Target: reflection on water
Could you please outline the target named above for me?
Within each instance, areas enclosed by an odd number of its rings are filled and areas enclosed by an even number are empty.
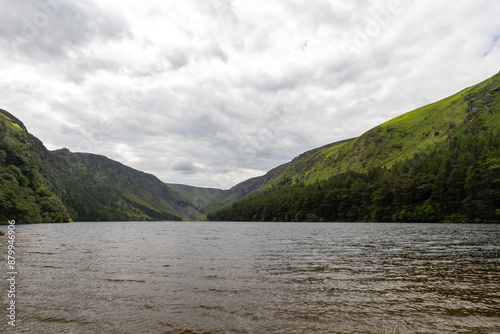
[[[300,333],[373,333],[398,329],[403,333],[500,333],[500,225],[360,224],[319,224],[175,222],[171,223],[91,223],[17,226],[18,273],[18,327],[13,331],[5,320],[0,320],[0,333]],[[0,242],[4,272],[6,277],[6,241],[4,236]],[[7,293],[1,293],[2,306],[7,304]],[[7,283],[3,280],[1,291],[7,291]]]

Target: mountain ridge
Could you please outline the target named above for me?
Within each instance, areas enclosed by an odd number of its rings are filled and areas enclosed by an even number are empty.
[[[476,220],[497,219],[493,206],[500,206],[493,198],[500,197],[500,177],[497,173],[500,169],[500,133],[500,72],[476,85],[464,89],[454,95],[398,116],[369,130],[358,137],[327,144],[303,153],[289,162],[273,168],[264,175],[246,180],[227,190],[164,183],[154,176],[131,168],[104,156],[87,153],[73,153],[66,149],[49,151],[39,139],[29,133],[23,123],[11,113],[0,109],[0,181],[3,187],[0,193],[0,214],[5,220],[10,215],[21,215],[23,221],[38,222],[59,222],[72,220],[158,220],[205,219],[207,213],[209,219],[262,220],[312,221],[317,220],[413,220],[434,221],[448,219]],[[363,194],[363,187],[369,190],[357,205],[341,201],[355,193]],[[224,215],[232,210],[244,210],[253,209],[252,215]],[[294,202],[296,208],[284,207],[276,198]],[[411,193],[415,202],[409,202],[404,196]],[[457,181],[461,188],[454,187],[452,181]],[[471,189],[477,189],[477,195],[471,195]],[[321,208],[314,209],[314,200]],[[440,160],[439,154],[450,161]],[[269,208],[268,203],[274,203],[274,208]],[[421,175],[426,175],[429,180],[422,179]],[[259,198],[267,198],[263,203]]]
[[[318,150],[323,148],[327,148],[345,143],[355,139],[356,138],[351,138],[324,145],[319,148],[310,150],[303,153],[289,162],[280,165],[272,169],[262,176],[254,177],[239,183],[227,190],[225,190],[215,197],[205,206],[205,210],[209,212],[222,208],[231,204],[244,197],[267,187],[274,182],[279,175],[290,166],[293,165],[296,160],[308,155],[313,154]]]
[[[500,85],[500,72],[476,85],[464,89],[453,95],[430,104],[405,113],[381,124],[367,131],[360,136],[349,142],[324,149],[316,149],[326,156],[324,164],[308,169],[293,178],[298,181],[304,181],[309,184],[328,177],[332,174],[349,170],[360,171],[366,171],[370,168],[383,166],[390,167],[394,162],[403,160],[417,152],[431,147],[435,144],[444,145],[448,133],[458,129],[468,115],[467,111],[477,107],[468,105],[476,100],[482,101],[480,97],[472,100],[470,96],[475,94],[472,90],[485,89],[494,92]],[[472,125],[477,116],[470,114],[469,129]],[[411,138],[417,131],[420,138]],[[284,173],[280,178],[288,177]],[[488,85],[495,86],[488,89]],[[500,125],[497,120],[495,124]],[[466,102],[467,95],[469,98]]]
[[[294,159],[272,180],[261,189],[208,216],[211,220],[257,220],[304,221],[324,220],[335,221],[389,221],[498,220],[500,213],[500,177],[500,72],[476,85],[467,88],[449,97],[406,113],[385,122],[354,139],[327,145],[307,152]],[[482,189],[477,194],[471,189]],[[365,197],[360,201],[355,194]],[[477,183],[481,183],[482,188],[477,188]],[[384,199],[378,203],[376,198]],[[480,176],[480,181],[473,179]]]
[[[203,215],[202,208],[192,203],[190,198],[161,181],[156,176],[139,171],[104,156],[88,153],[73,153],[66,149],[49,151],[38,138],[29,133],[23,123],[11,113],[0,109],[3,125],[12,129],[0,143],[0,151],[3,152],[12,143],[23,148],[25,159],[31,164],[26,168],[36,176],[37,186],[33,185],[32,192],[39,188],[44,195],[54,201],[64,219],[44,219],[41,215],[16,214],[15,210],[8,211],[6,206],[0,209],[0,216],[15,218],[20,222],[63,222],[73,220],[82,221],[139,220],[169,220],[196,219]],[[38,199],[35,199],[30,210],[39,213]],[[6,154],[7,158],[16,158],[19,154],[9,149]],[[18,199],[20,208],[29,202],[28,198]],[[2,169],[14,168],[4,163]],[[12,175],[4,173],[6,179],[11,180]],[[13,196],[14,190],[2,197]],[[23,181],[23,175],[13,175]],[[20,188],[16,191],[23,193]]]

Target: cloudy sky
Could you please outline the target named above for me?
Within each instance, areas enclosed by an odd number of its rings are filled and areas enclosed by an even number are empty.
[[[357,136],[386,120],[449,95],[492,76],[500,70],[500,1],[494,0],[350,0],[151,0],[147,1],[117,0],[2,0],[0,19],[0,107],[14,114],[50,149],[66,147],[73,151],[102,154],[140,170],[154,174],[165,182],[227,188],[288,161],[307,150],[340,140]]]

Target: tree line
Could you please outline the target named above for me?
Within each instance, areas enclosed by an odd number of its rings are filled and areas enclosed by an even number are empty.
[[[495,130],[489,133],[465,133],[450,137],[446,146],[438,149],[416,154],[411,158],[396,162],[389,168],[373,168],[365,173],[351,171],[336,175],[328,179],[310,184],[299,183],[276,186],[251,195],[227,207],[209,214],[208,220],[241,221],[279,221],[302,222],[329,221],[356,222],[361,221],[388,222],[439,222],[444,221],[467,222],[498,222],[500,218],[500,130]]]

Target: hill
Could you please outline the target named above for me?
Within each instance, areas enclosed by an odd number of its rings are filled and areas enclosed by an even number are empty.
[[[152,175],[138,171],[103,156],[85,153],[73,153],[66,149],[49,152],[40,140],[28,133],[23,123],[10,113],[0,109],[0,220],[5,223],[8,219],[32,223],[45,222],[131,220],[164,220],[203,219],[206,212],[216,210],[207,217],[214,220],[343,221],[499,221],[500,210],[500,73],[481,83],[440,101],[402,115],[380,125],[356,138],[334,143],[306,152],[287,164],[276,167],[263,176],[247,180],[226,191],[163,183]]]
[[[21,222],[37,223],[42,222],[83,221],[91,221],[170,220],[195,219],[202,213],[199,205],[193,204],[189,196],[170,187],[152,175],[138,171],[103,156],[84,153],[71,153],[67,148],[51,152],[47,150],[41,141],[29,133],[22,122],[6,111],[0,109],[0,173],[1,191],[3,202],[0,212],[4,222],[8,219],[15,219]]]
[[[223,192],[223,189],[196,187],[187,185],[175,184],[167,184],[170,188],[177,192],[181,196],[182,196],[197,209],[198,213],[197,219],[205,219],[206,208],[213,199]]]
[[[252,178],[242,182],[233,187],[228,190],[221,191],[221,192],[207,202],[204,207],[204,211],[209,212],[225,207],[250,194],[264,188],[267,184],[273,180],[286,168],[287,164],[284,164],[273,169],[262,176]]]
[[[292,174],[297,175],[301,172],[305,171],[313,165],[324,159],[323,151],[329,148],[339,146],[354,139],[349,139],[326,145],[318,149],[315,149],[302,154],[290,162],[274,168],[262,176],[252,178],[242,182],[227,190],[223,191],[208,202],[203,209],[207,212],[211,212],[227,206],[253,193],[264,189],[269,185],[277,184],[281,185],[293,180],[288,176]]]
[[[27,222],[35,222],[54,223],[67,222],[70,218],[66,209],[59,197],[49,190],[43,183],[43,178],[38,170],[36,160],[31,153],[29,140],[23,123],[7,112],[0,110],[0,222],[5,224],[9,220],[15,220],[20,223]]]
[[[267,182],[260,192],[255,192],[230,206],[209,215],[210,220],[266,220],[297,221],[316,220],[339,221],[439,221],[447,220],[468,221],[498,220],[500,186],[500,73],[481,83],[440,101],[407,113],[382,124],[354,139],[324,146],[301,155],[285,166],[277,176]]]
[[[478,134],[489,129],[494,129],[500,126],[500,119],[496,111],[499,107],[498,93],[500,73],[475,86],[465,89],[450,97],[399,116],[372,129],[355,139],[325,146],[306,153],[297,158],[270,184],[275,185],[286,181],[301,182],[308,184],[331,177],[332,175],[348,171],[365,172],[374,167],[390,167],[397,162],[410,158],[416,153],[444,148],[448,144],[448,140],[458,134]]]

